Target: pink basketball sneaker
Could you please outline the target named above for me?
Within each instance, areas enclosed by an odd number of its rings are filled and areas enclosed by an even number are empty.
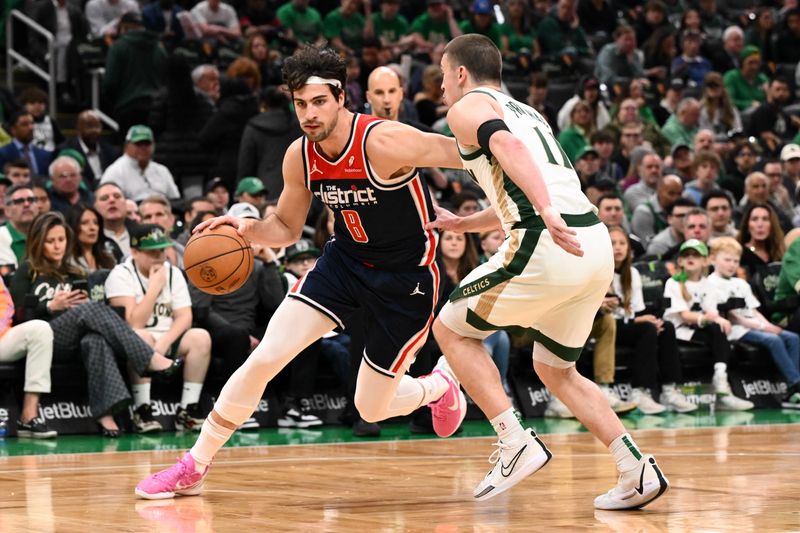
[[[163,499],[172,498],[177,495],[184,496],[197,495],[201,493],[204,479],[208,473],[208,466],[203,473],[196,472],[194,459],[188,451],[176,464],[169,468],[156,473],[141,481],[135,489],[135,494],[144,499]]]
[[[435,402],[431,402],[428,406],[432,411],[433,429],[439,437],[448,437],[455,433],[463,421],[466,414],[466,399],[464,394],[461,390],[459,382],[449,366],[444,356],[441,356],[432,373],[441,375],[449,385],[447,392]]]

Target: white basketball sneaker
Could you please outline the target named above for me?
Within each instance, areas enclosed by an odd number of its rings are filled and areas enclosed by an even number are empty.
[[[546,465],[552,457],[551,453],[531,428],[527,428],[525,432],[525,436],[518,444],[511,446],[501,441],[496,442],[497,449],[490,455],[489,460],[494,466],[476,488],[473,494],[475,499],[481,501],[491,498],[511,488],[528,476],[534,473]]]
[[[648,454],[642,456],[637,467],[619,476],[617,485],[605,494],[598,496],[594,501],[594,508],[604,510],[625,510],[638,509],[645,506],[664,494],[669,488],[668,480],[661,471],[652,455]]]

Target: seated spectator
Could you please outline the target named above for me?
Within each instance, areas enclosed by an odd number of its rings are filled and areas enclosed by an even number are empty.
[[[228,78],[222,86],[219,107],[198,134],[201,147],[208,152],[215,163],[210,168],[211,175],[221,177],[228,189],[232,190],[238,176],[237,165],[241,140],[248,121],[259,112],[258,102],[254,92],[260,85],[260,74],[255,63],[245,58],[239,58],[228,68]]]
[[[158,226],[169,236],[173,231],[175,223],[175,218],[172,212],[170,203],[163,195],[157,194],[153,194],[140,202],[139,207],[139,214],[141,218],[141,223],[150,225],[154,224]],[[184,267],[183,261],[184,247],[172,239],[169,239],[170,244],[164,252],[169,263],[181,269]]]
[[[624,197],[625,201],[629,208],[633,211],[642,203],[646,201],[656,193],[657,185],[663,174],[663,164],[661,158],[656,154],[650,153],[643,156],[636,168],[636,174],[639,178],[637,182],[632,185],[625,190]]]
[[[753,172],[745,179],[745,194],[740,202],[740,211],[746,212],[750,205],[759,204],[768,204],[772,209],[778,218],[780,226],[784,233],[790,231],[793,226],[790,218],[781,212],[772,202],[770,197],[769,180],[765,174],[761,172]]]
[[[684,81],[679,78],[673,78],[665,89],[665,93],[658,106],[654,106],[652,111],[657,121],[658,126],[662,128],[669,118],[676,112],[678,104],[682,100],[685,87]]]
[[[683,237],[680,244],[676,245],[662,255],[660,260],[667,261],[674,261],[678,256],[682,243],[691,240],[696,240],[708,244],[710,240],[711,230],[711,223],[707,212],[699,207],[695,207],[688,211],[684,219],[684,230]]]
[[[11,185],[31,185],[31,175],[30,166],[25,159],[20,158],[7,162],[3,167],[3,174],[9,181]]]
[[[418,16],[412,21],[410,30],[418,52],[430,52],[436,47],[447,43],[454,38],[460,36],[462,33],[454,16],[452,7],[443,0],[426,0],[427,7],[426,11]]]
[[[164,81],[164,88],[155,95],[148,121],[158,141],[155,145],[154,159],[170,170],[180,188],[184,193],[199,194],[210,163],[209,155],[201,148],[198,134],[210,119],[214,111],[214,106],[210,100],[193,86],[189,63],[179,55],[173,55],[168,58]],[[217,76],[216,70],[208,69],[204,75]]]
[[[211,340],[207,331],[192,327],[191,299],[182,270],[166,261],[166,248],[173,246],[162,228],[154,224],[143,224],[135,229],[131,239],[132,256],[111,271],[105,283],[106,295],[111,306],[123,308],[125,320],[147,344],[157,352],[177,359],[185,358],[183,389],[180,405],[175,412],[175,424],[178,429],[199,431],[205,417],[200,408],[200,396],[210,360]],[[134,401],[133,422],[138,434],[162,430],[160,423],[153,418],[150,400],[150,380],[135,372],[130,372]]]
[[[271,87],[261,91],[260,104],[260,111],[247,122],[239,144],[238,163],[238,177],[257,176],[266,184],[266,199],[277,199],[283,189],[283,178],[281,164],[282,156],[293,141],[303,134],[295,115],[290,109],[290,101],[286,94],[277,87]]]
[[[599,160],[599,168],[598,172],[612,180],[615,184],[621,182],[624,177],[624,169],[616,162],[612,158],[615,148],[615,140],[612,134],[605,130],[600,130],[593,133],[590,138],[591,145],[597,153]]]
[[[289,31],[290,38],[296,39],[298,42],[313,45],[319,44],[324,38],[323,33],[323,20],[319,11],[310,5],[310,0],[289,0],[278,9],[276,14],[283,27]]]
[[[742,130],[742,123],[738,109],[732,104],[730,96],[722,81],[722,76],[717,72],[708,72],[703,81],[703,91],[700,103],[701,108],[698,128],[711,130],[715,134],[726,134],[733,130]]]
[[[708,278],[719,306],[726,305],[729,309],[727,316],[732,325],[727,337],[730,342],[740,340],[766,348],[782,375],[787,385],[787,392],[782,401],[782,407],[800,409],[800,336],[773,324],[757,310],[761,304],[754,295],[749,284],[736,276],[743,248],[734,238],[724,237],[712,241],[710,258],[715,270]]]
[[[495,17],[493,5],[490,0],[474,0],[471,5],[469,12],[469,17],[460,22],[459,26],[463,34],[471,33],[475,33],[483,35],[489,38],[497,47],[500,50],[503,57],[508,57],[510,53],[508,36],[503,31]]]
[[[700,104],[695,98],[685,98],[679,103],[675,114],[669,117],[661,131],[662,135],[668,139],[672,146],[683,144],[690,145],[699,128]]]
[[[108,182],[99,186],[95,192],[95,208],[101,216],[104,236],[115,244],[122,254],[114,257],[117,262],[130,255],[130,235],[126,224],[127,220],[127,214],[126,199],[123,191],[115,182]]]
[[[269,43],[265,35],[261,33],[253,33],[245,42],[242,56],[255,62],[258,66],[260,74],[261,82],[260,88],[265,88],[269,86],[280,86],[283,82],[282,74],[281,70],[282,66],[280,53],[276,50],[271,50]]]
[[[126,135],[123,155],[107,168],[101,180],[101,185],[112,181],[121,188],[126,198],[139,201],[154,193],[160,193],[165,195],[170,199],[179,199],[180,193],[169,169],[163,165],[152,160],[154,149],[154,139],[152,131],[149,127],[142,125],[135,125],[130,128]]]
[[[36,319],[48,321],[53,332],[55,360],[81,359],[87,371],[90,409],[105,437],[119,437],[120,431],[113,417],[116,411],[131,400],[117,365],[116,357],[126,359],[140,374],[155,373],[170,375],[182,364],[171,361],[145,344],[110,306],[88,300],[85,272],[73,264],[70,257],[73,236],[61,213],[50,212],[38,216],[32,225],[26,248],[26,260],[12,278],[10,289],[16,308],[16,322],[21,323]]]
[[[45,213],[51,210],[50,194],[45,182],[41,181],[33,182],[32,188],[38,209],[38,213]]]
[[[631,229],[638,239],[646,246],[655,235],[669,227],[667,212],[668,207],[681,197],[683,190],[683,184],[679,177],[674,175],[668,175],[658,180],[656,191],[652,196],[637,206],[633,213],[631,221]]]
[[[91,110],[84,110],[78,114],[76,122],[76,136],[68,139],[58,146],[58,150],[71,149],[75,150],[86,159],[86,163],[82,172],[83,179],[89,190],[93,190],[105,171],[120,155],[119,148],[101,140],[102,124],[96,113]]]
[[[563,129],[557,138],[567,156],[574,163],[577,159],[578,155],[583,152],[585,148],[589,146],[589,140],[594,128],[594,119],[592,109],[588,102],[582,101],[573,106],[570,116],[570,122],[567,128]]]
[[[611,180],[600,171],[600,160],[597,152],[592,146],[585,146],[578,154],[572,163],[581,183],[582,190],[588,195],[592,187],[600,180]],[[590,197],[590,202],[594,199]]]
[[[734,148],[731,154],[733,159],[734,165],[726,170],[725,175],[719,182],[720,186],[733,194],[735,200],[738,202],[743,198],[745,186],[744,185],[745,179],[750,173],[754,171],[759,161],[759,155],[756,146],[748,141],[740,141]]]
[[[222,179],[218,177],[210,179],[205,188],[207,198],[212,204],[217,212],[221,215],[227,212],[230,201],[230,194]]]
[[[373,31],[373,36],[379,40],[384,48],[391,50],[392,57],[409,48],[412,44],[413,39],[409,34],[409,23],[405,16],[399,13],[400,7],[400,0],[381,0],[379,3],[379,10],[371,15]]]
[[[0,148],[0,167],[11,161],[21,158],[27,162],[33,176],[47,176],[48,166],[53,158],[53,153],[38,147],[34,142],[34,124],[33,117],[27,110],[20,110],[13,114],[9,121],[9,131],[12,136],[11,142]]]
[[[506,58],[525,70],[529,69],[531,62],[537,60],[541,54],[537,36],[536,26],[529,13],[528,2],[521,0],[508,0],[507,5],[507,16],[504,22],[500,25],[501,30],[508,40],[508,50]],[[551,127],[556,123],[552,122]]]
[[[706,75],[712,71],[712,66],[708,59],[700,55],[700,51],[703,38],[701,33],[690,30],[684,33],[681,40],[681,55],[672,60],[671,71],[672,76],[692,81],[698,85],[702,84]]]
[[[142,16],[144,27],[149,31],[158,35],[168,50],[171,50],[177,45],[183,41],[185,37],[184,31],[178,15],[184,11],[183,7],[175,3],[174,0],[153,0],[142,8]]]
[[[772,8],[767,6],[757,7],[755,12],[756,18],[755,22],[749,26],[745,34],[745,44],[757,46],[763,53],[765,60],[770,61],[775,61],[775,54],[774,45],[777,32]]]
[[[797,64],[800,59],[800,9],[795,7],[786,11],[783,15],[783,20],[782,27],[778,30],[775,48],[775,61],[779,63],[790,64]]]
[[[593,130],[600,130],[606,127],[610,123],[611,119],[609,112],[601,97],[599,88],[600,84],[597,78],[587,76],[580,80],[576,89],[576,94],[565,102],[558,113],[558,130],[566,129],[569,125],[572,110],[576,104],[580,101],[588,102],[593,110],[592,114],[595,126]]]
[[[782,171],[782,165],[780,161],[773,159],[767,159],[763,165],[763,171],[767,178],[769,183],[769,200],[779,213],[779,217],[787,219],[791,221],[794,215],[794,191],[795,187],[794,183],[789,180],[784,178]]]
[[[717,180],[720,174],[722,163],[718,155],[711,151],[704,150],[697,153],[693,161],[691,174],[692,180],[687,183],[685,189],[684,196],[690,199],[697,205],[699,205],[704,195],[714,190],[720,189]]]
[[[712,384],[716,397],[716,407],[721,410],[748,410],[754,407],[752,402],[735,397],[731,390],[727,373],[727,366],[731,357],[731,348],[727,338],[732,324],[718,313],[715,295],[707,277],[707,265],[708,249],[705,243],[695,240],[688,240],[681,246],[678,259],[679,273],[666,281],[664,296],[669,299],[670,304],[664,313],[664,319],[674,324],[677,340],[690,341],[709,347],[714,361],[714,373],[712,379]]]
[[[332,47],[341,53],[348,55],[354,55],[360,50],[363,43],[365,27],[365,17],[358,11],[361,3],[359,0],[341,0],[340,6],[329,12],[323,20],[323,32]],[[365,11],[371,22],[371,7],[370,2],[365,2]]]
[[[646,252],[648,256],[656,257],[660,257],[671,249],[681,244],[684,239],[684,223],[687,213],[697,206],[692,201],[685,198],[679,198],[666,208],[667,219],[669,226],[654,236],[648,243]]]
[[[85,12],[91,34],[94,37],[112,37],[116,35],[117,31],[117,25],[123,14],[130,12],[137,13],[140,11],[139,4],[133,0],[89,0],[85,6]]]
[[[750,204],[743,216],[739,230],[738,241],[744,247],[740,263],[748,277],[757,271],[763,270],[769,263],[781,261],[785,251],[784,234],[775,211],[769,204],[755,204]]]
[[[750,45],[743,48],[739,57],[741,64],[740,68],[727,71],[723,77],[723,82],[735,106],[741,111],[757,106],[765,100],[765,92],[768,81],[767,77],[761,72],[761,54],[759,49]]]
[[[637,48],[636,32],[629,26],[620,24],[613,33],[614,42],[605,45],[598,54],[595,66],[595,74],[600,82],[609,86],[622,85],[634,79],[666,74],[666,69],[662,66],[652,68],[646,71],[643,65],[643,55]]]
[[[635,31],[636,38],[638,43],[645,43],[657,30],[671,26],[668,19],[667,6],[660,0],[650,0],[644,4],[643,9],[640,10],[633,24]]]
[[[205,64],[195,67],[192,71],[191,75],[194,86],[195,93],[204,98],[205,101],[212,110],[216,111],[218,102],[220,97],[220,73],[215,65]]]
[[[266,206],[267,197],[268,192],[263,183],[259,178],[250,176],[242,179],[237,185],[234,197],[237,202],[244,202],[253,205],[260,213]]]
[[[195,5],[191,10],[191,14],[199,29],[203,39],[215,41],[221,43],[225,43],[237,41],[241,39],[242,35],[237,14],[234,8],[229,4],[225,3],[220,0],[202,0]]]
[[[188,199],[184,205],[183,212],[183,226],[185,229],[174,239],[179,245],[185,246],[191,236],[191,223],[198,214],[202,212],[215,212],[214,206],[207,198],[199,196]]]
[[[785,111],[785,107],[791,102],[791,95],[789,82],[783,78],[777,77],[769,82],[766,95],[766,101],[760,104],[752,113],[748,133],[760,139],[762,145],[772,156],[777,156],[780,148],[785,142],[793,139],[798,132],[797,119]]]
[[[140,15],[129,12],[122,16],[119,26],[119,36],[110,47],[106,58],[103,85],[104,102],[119,125],[118,142],[123,141],[119,137],[129,131],[131,127],[142,122],[148,115],[154,96],[161,87],[161,73],[166,61],[166,53],[159,40],[159,36],[145,30]]]
[[[551,61],[560,61],[561,56],[569,56],[574,59],[589,55],[590,51],[589,45],[584,32],[576,17],[576,10],[577,4],[576,0],[558,0],[556,8],[548,13],[540,23],[538,27],[538,33],[542,56]]]
[[[718,237],[727,236],[737,238],[738,232],[732,220],[733,216],[733,205],[730,195],[726,192],[720,189],[714,189],[704,195],[700,205],[708,213],[711,226],[711,239]]]
[[[19,96],[18,100],[25,110],[31,114],[33,118],[33,144],[38,147],[51,152],[55,150],[56,145],[60,144],[64,141],[64,137],[56,121],[47,114],[48,94],[39,88],[33,87],[24,90]]]
[[[683,381],[674,324],[651,314],[646,314],[641,278],[638,271],[632,267],[632,255],[627,233],[619,226],[609,228],[614,253],[615,273],[612,288],[617,301],[612,313],[616,321],[616,345],[631,347],[636,355],[632,358],[633,374],[632,384],[634,388],[632,400],[643,414],[656,414],[669,410],[680,412],[690,412],[698,409],[677,389],[677,384]],[[660,386],[662,390],[658,402],[653,399],[653,394]]]
[[[45,419],[39,416],[39,397],[51,391],[50,369],[53,355],[53,332],[48,324],[41,320],[31,320],[16,326],[12,324],[15,313],[14,302],[0,275],[0,362],[11,362],[25,358],[25,378],[23,388],[24,393],[21,411],[16,426],[18,437],[47,438],[57,437],[57,432],[48,427]]]
[[[32,188],[26,185],[16,185],[6,190],[4,199],[5,203],[5,214],[7,221],[0,229],[0,275],[5,275],[17,269],[24,257],[27,238],[31,223],[39,211]]]
[[[651,73],[647,79],[667,83],[667,88],[676,84],[669,79],[671,75],[669,67],[678,53],[676,34],[674,29],[670,24],[659,26],[646,41],[637,41],[642,43],[641,47],[644,54],[644,66],[645,72]],[[658,123],[662,123],[660,119]]]
[[[438,66],[430,65],[425,68],[423,73],[422,82],[423,90],[414,95],[414,102],[420,121],[427,126],[432,127],[435,122],[446,115],[448,107],[443,101],[442,78],[441,70]]]
[[[547,122],[556,137],[559,133],[560,129],[557,123],[557,112],[554,106],[549,102],[547,97],[548,81],[546,77],[541,73],[534,73],[531,77],[526,103],[542,115]]]
[[[739,68],[741,64],[740,56],[745,44],[743,30],[738,26],[729,26],[723,31],[722,40],[723,47],[713,46],[706,47],[706,55],[711,61],[715,71],[725,73],[733,69]]]
[[[665,173],[674,174],[681,178],[685,182],[690,181],[692,176],[694,159],[694,153],[689,145],[679,143],[671,148],[670,165],[665,165]]]
[[[93,195],[82,183],[81,167],[71,156],[58,156],[50,166],[50,173],[51,187],[50,191],[51,209],[66,214],[70,207],[79,203],[93,203],[94,199]]]
[[[89,274],[101,269],[111,270],[116,266],[117,262],[116,258],[123,255],[114,242],[105,237],[102,217],[94,208],[86,204],[79,204],[70,208],[66,215],[66,220],[74,235],[73,246],[70,252],[76,264]]]

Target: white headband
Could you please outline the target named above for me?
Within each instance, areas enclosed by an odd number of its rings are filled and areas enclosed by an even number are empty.
[[[332,85],[340,90],[343,87],[340,81],[336,79],[329,79],[323,78],[316,76],[310,76],[305,82],[306,85],[311,84],[327,84]]]

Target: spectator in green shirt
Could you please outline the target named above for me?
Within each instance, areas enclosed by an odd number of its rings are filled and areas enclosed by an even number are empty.
[[[576,14],[576,0],[559,0],[556,9],[549,14],[540,24],[538,30],[539,40],[542,54],[554,58],[569,52],[581,56],[589,55],[589,46]]]
[[[501,29],[507,37],[509,42],[509,52],[513,55],[527,55],[534,59],[538,58],[540,53],[536,29],[534,25],[525,0],[510,0],[507,5],[507,16],[505,22],[501,25]]]
[[[748,45],[743,48],[740,54],[740,68],[730,70],[723,76],[723,83],[735,106],[741,111],[757,106],[766,99],[765,89],[769,79],[760,71],[761,65],[761,52],[756,46]]]
[[[573,163],[577,161],[578,156],[586,147],[590,145],[589,139],[594,130],[594,118],[593,109],[587,101],[580,100],[573,108],[570,115],[570,125],[560,133],[558,139],[561,146],[566,154]]]
[[[309,6],[309,0],[291,0],[280,7],[277,12],[277,16],[283,26],[291,32],[291,36],[301,43],[314,44],[323,39],[323,22],[320,13],[314,8]]]
[[[417,50],[421,52],[429,52],[438,45],[443,45],[462,34],[453,14],[452,8],[442,0],[427,0],[427,11],[413,20],[411,30],[418,45]]]
[[[671,147],[682,144],[691,146],[695,135],[699,129],[699,120],[701,109],[700,104],[695,98],[690,97],[682,99],[677,107],[676,112],[670,116],[661,131],[664,136],[670,141]]]
[[[501,29],[495,18],[493,6],[490,0],[475,0],[471,7],[472,16],[467,20],[462,21],[459,26],[463,33],[476,33],[484,35],[493,41],[505,57],[509,50],[508,39]]]
[[[376,38],[380,39],[384,47],[392,49],[394,54],[401,52],[409,46],[413,40],[410,35],[410,27],[408,21],[404,16],[399,14],[399,8],[400,4],[399,0],[380,0],[380,12],[372,14],[373,31]]]
[[[341,6],[328,13],[324,20],[323,29],[325,37],[330,40],[330,44],[337,50],[349,55],[354,54],[361,49],[365,32],[372,34],[371,2],[364,2],[367,19],[358,10],[361,0],[341,0]],[[368,19],[370,23],[369,28],[365,28],[365,23]]]

